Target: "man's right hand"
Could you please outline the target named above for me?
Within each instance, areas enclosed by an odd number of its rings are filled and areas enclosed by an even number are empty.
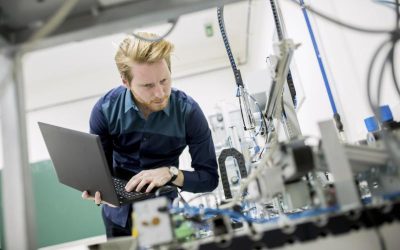
[[[111,207],[118,207],[107,202],[101,200],[101,195],[99,191],[96,191],[95,195],[94,197],[89,195],[90,194],[86,191],[85,190],[82,194],[82,198],[86,200],[90,200],[94,201],[97,206],[100,206],[100,204],[106,204]]]

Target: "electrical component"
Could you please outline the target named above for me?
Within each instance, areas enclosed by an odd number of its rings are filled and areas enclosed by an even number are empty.
[[[214,237],[214,242],[215,242],[221,247],[227,247],[230,245],[232,237],[233,237],[233,232],[230,220],[227,216],[220,215],[210,219],[211,227]]]
[[[174,239],[173,230],[170,216],[168,208],[169,204],[167,198],[163,197],[157,197],[159,198],[150,199],[143,201],[134,203],[134,213],[136,214],[134,223],[138,233],[138,237],[139,245],[143,247],[151,246],[155,246],[172,242]]]
[[[172,216],[172,219],[175,229],[174,231],[176,239],[180,242],[186,242],[192,240],[194,240],[196,236],[196,231],[191,222],[187,220],[186,220],[184,216],[180,214],[179,214]]]
[[[248,194],[245,198],[252,200],[258,200],[261,202],[270,202],[276,195],[281,194],[285,192],[284,182],[282,176],[282,170],[277,167],[264,167],[258,174],[256,179],[249,184],[247,192]]]

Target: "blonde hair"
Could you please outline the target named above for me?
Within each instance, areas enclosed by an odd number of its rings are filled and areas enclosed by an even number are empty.
[[[170,59],[171,53],[174,48],[173,44],[163,39],[159,41],[155,42],[151,42],[143,40],[138,39],[132,36],[127,36],[120,44],[116,53],[115,57],[115,61],[119,72],[122,78],[126,80],[130,83],[134,77],[131,73],[131,69],[133,62],[140,63],[154,63],[163,59],[165,59],[168,67],[171,72],[171,63]],[[148,39],[156,39],[160,37],[157,34],[141,32],[136,34],[139,36]]]

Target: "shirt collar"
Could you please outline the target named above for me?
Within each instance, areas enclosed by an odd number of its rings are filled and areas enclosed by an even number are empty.
[[[127,88],[126,90],[125,97],[125,109],[124,111],[125,113],[132,108],[133,108],[137,111],[139,111],[139,110],[134,101],[131,93],[130,89]]]
[[[139,112],[139,110],[135,102],[131,93],[130,89],[126,89],[125,98],[125,107],[124,111],[125,113],[132,108]],[[167,106],[163,109],[163,111],[168,117],[170,113],[170,107],[171,97],[170,95]]]

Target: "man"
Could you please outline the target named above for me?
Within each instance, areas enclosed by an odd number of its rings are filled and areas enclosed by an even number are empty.
[[[149,193],[154,187],[160,187],[170,182],[184,191],[195,192],[208,192],[214,190],[218,184],[218,173],[215,152],[210,130],[205,117],[198,104],[190,97],[183,92],[175,89],[171,90],[171,69],[170,56],[174,46],[166,40],[151,42],[128,37],[121,43],[115,56],[115,60],[124,85],[113,89],[106,94],[95,104],[90,117],[90,127],[91,133],[99,135],[108,161],[114,174],[122,175],[129,181],[125,187],[127,191],[140,191],[144,186]],[[94,200],[97,205],[103,203],[102,212],[108,238],[122,236],[131,235],[131,205],[116,207],[101,201],[101,194],[97,191],[94,197],[85,192],[81,195],[85,199]],[[194,171],[188,171],[178,170],[179,156],[188,145]],[[141,33],[140,36],[150,39],[157,39],[156,34]]]

